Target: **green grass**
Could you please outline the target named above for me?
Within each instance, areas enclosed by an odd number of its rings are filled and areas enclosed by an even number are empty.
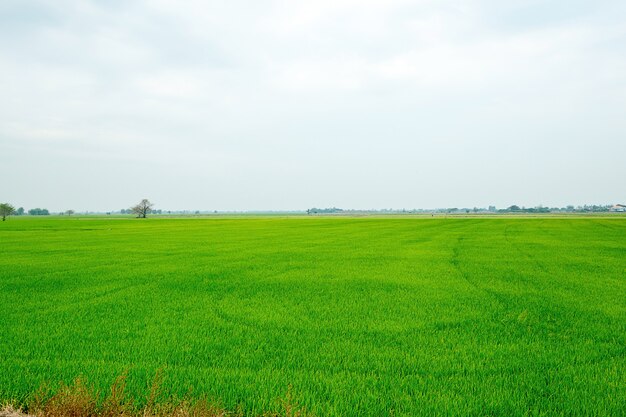
[[[0,316],[0,401],[12,399],[27,405],[31,394],[46,381],[55,384],[81,375],[101,391],[128,369],[128,391],[142,399],[157,369],[163,369],[165,395],[209,396],[231,410],[241,405],[247,414],[272,409],[290,385],[295,401],[321,416],[436,416],[591,416],[624,415],[626,408],[626,217],[577,219],[535,218],[260,218],[234,219],[40,219],[12,218],[0,225],[0,285],[2,305]]]

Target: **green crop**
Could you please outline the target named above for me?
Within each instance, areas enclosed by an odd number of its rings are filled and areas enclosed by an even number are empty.
[[[128,392],[140,403],[158,369],[163,376],[161,402],[168,396],[204,396],[252,414],[272,409],[289,388],[296,403],[321,416],[591,416],[624,415],[626,408],[626,218],[473,218],[291,218],[130,219],[58,218],[12,218],[0,226],[0,285],[2,305],[0,316],[0,399],[27,405],[32,394],[43,384],[69,383],[79,375],[104,392],[121,373],[128,372]]]

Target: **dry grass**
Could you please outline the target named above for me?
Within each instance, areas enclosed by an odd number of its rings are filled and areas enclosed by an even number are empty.
[[[31,416],[30,416],[24,412],[19,408],[14,408],[11,404],[7,404],[0,407],[0,417],[33,417]]]
[[[81,378],[76,379],[71,385],[62,384],[53,394],[49,387],[43,387],[35,394],[26,411],[8,404],[0,409],[0,417],[244,417],[243,410],[227,410],[223,407],[204,398],[196,399],[171,399],[165,402],[159,402],[155,400],[160,394],[161,380],[158,372],[150,388],[146,405],[142,407],[134,407],[135,401],[126,394],[126,375],[119,376],[106,395],[101,395]],[[261,417],[313,417],[313,415],[294,403],[290,388],[284,397],[279,400],[279,410],[264,412]]]

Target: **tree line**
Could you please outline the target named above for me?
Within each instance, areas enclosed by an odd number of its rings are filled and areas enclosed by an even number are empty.
[[[41,215],[50,215],[49,210],[44,208],[34,208],[27,211],[27,213],[23,207],[15,208],[12,204],[6,203],[0,203],[0,216],[2,217],[2,221],[6,221],[7,217],[12,215],[21,216],[26,214],[34,216]],[[162,210],[153,210],[154,205],[147,199],[142,199],[139,203],[128,209],[122,209],[120,214],[135,214],[137,218],[146,218],[149,213],[161,214]],[[62,215],[71,215],[76,212],[73,210],[67,210],[58,214]]]
[[[611,211],[611,205],[593,205],[575,206],[571,205],[564,207],[547,207],[543,206],[527,207],[515,205],[502,209],[496,209],[495,205],[487,208],[457,208],[423,209],[403,209],[359,210],[343,209],[335,207],[327,208],[312,208],[305,210],[308,215],[342,213],[348,214],[363,213],[390,213],[394,214],[409,213],[426,213],[431,214],[446,213],[444,214],[471,213],[554,213],[565,212],[569,213],[582,212],[607,212]],[[8,216],[14,215],[19,216],[27,214],[32,216],[43,215],[50,215],[49,210],[44,208],[34,208],[27,211],[22,207],[16,208],[7,202],[0,204],[0,215],[4,222]],[[154,204],[147,199],[142,199],[139,203],[127,209],[121,209],[120,214],[132,214],[139,218],[145,218],[150,214],[161,214],[164,212],[159,209],[154,209]],[[64,215],[73,215],[75,210],[67,210],[57,214]],[[198,214],[201,212],[197,211],[194,213]],[[165,213],[172,213],[168,211]]]
[[[27,213],[23,207],[16,208],[12,205],[8,203],[0,203],[0,216],[2,217],[2,221],[5,221],[7,216],[15,215],[19,216],[27,214],[30,215],[48,215],[51,213],[46,209],[38,208],[30,209]]]

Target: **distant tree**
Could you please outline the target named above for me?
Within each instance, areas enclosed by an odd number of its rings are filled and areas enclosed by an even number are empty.
[[[23,207],[19,207],[16,211],[15,215],[23,215],[25,211]]]
[[[313,208],[307,209],[307,214],[326,214],[339,213],[343,212],[343,209],[338,208],[334,207],[330,208],[317,208]]]
[[[6,221],[6,216],[9,216],[15,213],[15,209],[11,204],[7,203],[4,203],[0,204],[0,214],[2,217],[2,221]]]
[[[47,209],[35,208],[34,209],[30,209],[28,212],[29,215],[49,215],[49,211]]]
[[[69,216],[70,216],[75,213],[75,211],[70,209],[71,210],[66,210],[65,213],[66,214]]]
[[[517,211],[521,211],[521,208],[520,207],[516,205],[513,205],[507,208],[508,211],[516,212]]]
[[[147,199],[142,199],[139,204],[138,204],[130,209],[133,213],[137,215],[137,218],[146,218],[148,213],[149,214],[152,210],[153,204]]]

